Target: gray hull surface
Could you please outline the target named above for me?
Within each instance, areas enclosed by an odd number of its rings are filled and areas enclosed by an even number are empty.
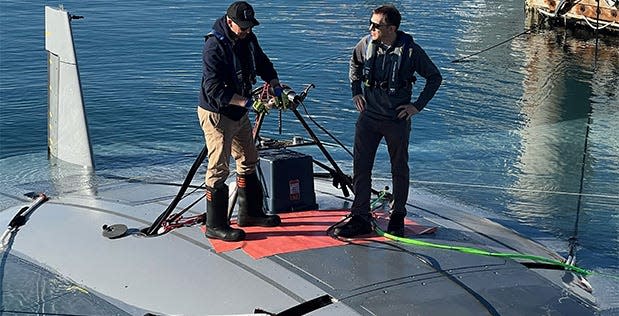
[[[12,254],[67,278],[76,286],[105,299],[132,314],[142,315],[146,312],[181,315],[249,314],[258,309],[275,313],[324,295],[332,296],[334,303],[313,311],[312,315],[425,315],[429,314],[500,315],[583,315],[595,313],[594,298],[575,285],[573,273],[556,270],[531,269],[510,259],[478,256],[446,250],[410,246],[391,241],[353,241],[345,245],[279,254],[255,260],[239,249],[217,254],[198,226],[179,228],[158,237],[141,237],[137,234],[111,240],[102,236],[102,226],[118,223],[127,224],[130,232],[149,226],[177,192],[177,186],[120,181],[97,188],[96,193],[79,191],[52,198],[30,214],[29,221],[10,239],[9,250]],[[409,213],[417,223],[440,226],[436,234],[420,237],[425,241],[482,248],[492,251],[520,252],[554,258],[560,257],[541,246],[497,224],[470,215],[441,203],[409,203]],[[317,200],[321,209],[341,208],[346,202],[328,182],[316,179]],[[0,225],[7,224],[21,207],[12,207],[0,212]],[[203,203],[198,203],[188,213],[203,213]],[[203,194],[200,189],[184,201],[193,201]],[[411,194],[412,199],[423,200],[419,195]]]

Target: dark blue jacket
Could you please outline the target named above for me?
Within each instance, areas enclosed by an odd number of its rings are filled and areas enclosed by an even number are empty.
[[[236,93],[245,97],[250,97],[252,86],[255,82],[255,75],[268,82],[278,77],[271,61],[262,50],[254,33],[250,33],[245,39],[237,39],[227,25],[225,15],[216,21],[213,26],[213,32],[206,36],[203,51],[203,70],[199,102],[199,106],[209,111],[219,113],[237,121],[247,113],[247,109],[234,105],[229,105],[232,96]],[[235,55],[238,60],[235,67]]]

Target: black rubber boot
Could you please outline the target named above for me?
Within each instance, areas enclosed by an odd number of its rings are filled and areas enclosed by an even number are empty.
[[[277,215],[266,215],[263,210],[263,201],[264,197],[262,187],[258,180],[256,173],[245,175],[238,175],[237,180],[238,197],[237,198],[239,205],[237,220],[237,224],[241,227],[253,226],[272,227],[281,225],[281,218]]]
[[[239,241],[245,239],[245,232],[241,229],[236,229],[229,226],[228,217],[228,185],[217,188],[213,188],[207,187],[206,194],[207,201],[206,224],[206,229],[205,236],[208,238],[218,239],[226,241]]]
[[[353,215],[347,223],[339,227],[335,228],[334,232],[337,236],[346,238],[350,238],[371,233],[373,231],[372,224],[368,220],[363,217],[359,215]]]
[[[404,237],[404,219],[406,216],[406,214],[395,213],[391,213],[390,220],[387,229],[387,233],[400,237]]]

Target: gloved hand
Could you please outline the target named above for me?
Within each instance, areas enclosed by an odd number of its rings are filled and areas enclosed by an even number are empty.
[[[283,88],[281,86],[277,86],[273,88],[275,104],[275,106],[280,109],[286,109],[290,106],[290,102],[288,98],[283,92]]]
[[[268,113],[270,107],[268,107],[266,103],[259,99],[254,99],[252,104],[251,106],[255,112],[260,113]]]
[[[283,90],[284,89],[280,86],[277,86],[273,88],[274,96],[277,97],[281,97]]]
[[[250,109],[250,108],[254,110],[255,112],[260,113],[267,113],[270,108],[266,103],[259,99],[249,98],[248,97],[246,104],[245,103],[245,108]]]

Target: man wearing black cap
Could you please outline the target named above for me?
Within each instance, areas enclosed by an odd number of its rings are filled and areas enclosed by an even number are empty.
[[[257,76],[270,84],[276,96],[281,95],[281,86],[272,63],[262,50],[251,28],[260,24],[255,17],[255,13],[251,5],[243,1],[238,1],[230,4],[226,14],[215,22],[212,31],[206,36],[203,52],[203,68],[198,115],[208,150],[208,165],[205,179],[207,203],[205,236],[226,241],[238,241],[246,238],[243,230],[230,227],[228,220],[228,187],[225,181],[229,175],[229,157],[232,155],[236,162],[238,197],[239,205],[237,221],[239,226],[276,226],[280,224],[280,218],[276,215],[265,215],[263,209],[263,192],[256,173],[256,165],[259,159],[252,135],[248,112],[254,102],[251,96],[252,85],[256,83]]]

